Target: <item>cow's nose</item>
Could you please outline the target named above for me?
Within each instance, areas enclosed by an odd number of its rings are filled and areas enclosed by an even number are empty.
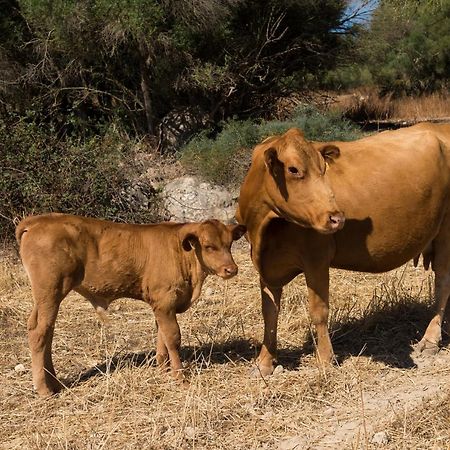
[[[344,225],[345,221],[345,217],[343,213],[339,212],[335,213],[334,213],[329,216],[329,225],[331,230],[336,231],[341,229]]]

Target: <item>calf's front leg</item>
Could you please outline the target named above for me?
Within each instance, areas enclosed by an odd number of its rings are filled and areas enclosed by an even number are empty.
[[[181,335],[179,326],[176,317],[176,313],[174,309],[155,308],[154,312],[158,327],[157,353],[163,351],[160,361],[157,359],[158,363],[161,362],[164,357],[164,346],[168,353],[172,375],[177,379],[183,380],[184,378],[182,371],[182,366],[179,351],[181,343]]]
[[[163,335],[161,329],[158,325],[158,323],[156,320],[157,334],[156,355],[156,359],[157,363],[160,368],[164,369],[168,368],[169,364],[169,356],[167,348],[165,344]]]

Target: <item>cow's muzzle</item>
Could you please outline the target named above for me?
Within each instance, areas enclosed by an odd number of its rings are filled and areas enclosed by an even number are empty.
[[[328,218],[328,220],[327,227],[330,232],[335,232],[343,228],[343,227],[345,223],[345,217],[343,213],[341,212],[335,212],[331,214],[330,214]]]

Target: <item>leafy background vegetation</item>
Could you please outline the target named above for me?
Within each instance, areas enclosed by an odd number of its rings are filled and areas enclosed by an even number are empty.
[[[345,0],[80,0],[0,0],[0,225],[9,233],[14,218],[35,211],[61,210],[124,220],[145,221],[156,217],[154,211],[134,210],[124,199],[124,192],[137,169],[133,161],[136,144],[146,141],[149,151],[166,151],[161,135],[166,118],[175,111],[189,112],[202,118],[189,131],[200,131],[199,135],[177,152],[185,168],[221,184],[238,183],[246,168],[249,149],[262,138],[295,125],[305,129],[308,137],[315,139],[353,139],[359,132],[336,115],[326,115],[314,108],[298,109],[282,121],[275,111],[280,98],[326,90],[344,91],[357,87],[372,87],[389,98],[428,93],[447,93],[450,68],[450,0],[394,0],[366,1],[366,9],[373,9],[371,23],[362,23]]]

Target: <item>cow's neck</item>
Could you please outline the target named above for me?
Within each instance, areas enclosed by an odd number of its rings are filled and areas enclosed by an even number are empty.
[[[261,266],[261,260],[262,242],[265,230],[271,220],[279,216],[265,205],[261,205],[261,207],[253,211],[249,214],[245,224],[247,228],[252,249],[251,250],[251,255],[253,263],[260,272]]]

